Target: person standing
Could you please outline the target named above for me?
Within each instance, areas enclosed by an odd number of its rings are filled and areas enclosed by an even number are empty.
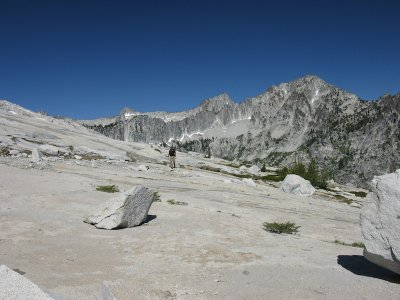
[[[171,148],[169,150],[169,155],[170,165],[171,169],[175,168],[176,155],[176,151],[174,147],[172,145]]]

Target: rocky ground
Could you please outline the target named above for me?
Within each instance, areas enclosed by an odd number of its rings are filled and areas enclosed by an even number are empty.
[[[399,278],[368,263],[362,256],[362,249],[333,243],[337,240],[349,243],[361,241],[359,222],[359,209],[319,193],[311,197],[292,196],[279,191],[274,185],[258,181],[255,187],[231,176],[197,169],[202,160],[181,154],[180,161],[185,167],[171,171],[166,165],[146,163],[148,170],[141,170],[140,166],[133,163],[112,163],[75,160],[44,162],[33,166],[27,159],[1,158],[0,255],[1,263],[18,270],[56,299],[190,299],[194,298],[233,299],[375,299],[397,299],[400,291]],[[147,186],[159,192],[161,202],[153,203],[147,223],[135,228],[108,231],[101,230],[82,222],[83,216],[113,195],[95,190],[97,186],[116,184],[122,191],[138,184]],[[279,235],[264,231],[261,224],[274,221],[281,222],[291,221],[300,226],[298,235]],[[186,205],[172,205],[167,200],[183,201]],[[189,161],[195,162],[191,167]]]
[[[278,188],[279,183],[240,179],[232,174],[240,172],[223,160],[212,158],[208,159],[194,153],[177,153],[178,168],[171,170],[166,164],[167,149],[155,146],[114,141],[63,121],[35,115],[14,109],[12,113],[0,110],[0,140],[4,155],[0,159],[0,263],[22,274],[55,299],[397,299],[400,292],[399,277],[366,261],[362,256],[362,249],[337,243],[362,242],[359,223],[360,207],[364,199],[348,193],[356,188],[341,186],[330,192],[318,191],[309,198],[282,193]],[[83,222],[84,216],[114,195],[96,190],[99,185],[115,185],[122,191],[130,189],[134,185],[143,185],[157,191],[161,201],[152,203],[146,223],[137,227],[118,230],[101,230]],[[296,235],[274,234],[263,230],[263,222],[282,222],[290,221],[301,227]],[[29,157],[32,147],[42,148],[43,158],[35,161]],[[216,172],[214,168],[220,168],[231,174]]]

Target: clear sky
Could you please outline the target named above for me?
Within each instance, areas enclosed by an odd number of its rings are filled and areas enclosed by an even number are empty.
[[[394,94],[400,91],[400,0],[331,0],[264,1],[248,0],[239,1],[213,0],[154,0],[128,1],[108,0],[0,0],[0,99],[6,99],[35,111],[43,110],[50,114],[85,119],[116,115],[124,106],[140,111],[180,111],[195,107],[204,99],[226,92],[236,103],[264,92],[269,86],[293,80],[308,74],[319,76],[327,82],[356,94],[364,99],[376,99],[387,92]]]

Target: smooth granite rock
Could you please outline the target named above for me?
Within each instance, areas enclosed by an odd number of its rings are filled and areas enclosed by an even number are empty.
[[[0,299],[5,299],[9,300],[14,299],[19,299],[42,300],[53,299],[39,288],[38,286],[30,281],[25,277],[12,270],[4,265],[0,265]]]
[[[288,174],[282,183],[280,187],[280,189],[284,192],[297,195],[304,196],[310,196],[314,194],[315,190],[315,189],[308,180],[306,180],[301,177],[297,175],[292,174]]]
[[[146,220],[148,212],[153,201],[153,192],[147,188],[142,186],[135,186],[135,187],[119,196],[111,199],[102,205],[97,212],[91,214],[84,218],[84,222],[91,224],[98,228],[105,229],[125,228],[137,226]]]
[[[361,211],[361,228],[365,246],[366,248],[364,252],[365,257],[371,261],[381,266],[400,274],[400,181],[400,169],[393,173],[375,177],[372,181],[372,190],[367,196]]]

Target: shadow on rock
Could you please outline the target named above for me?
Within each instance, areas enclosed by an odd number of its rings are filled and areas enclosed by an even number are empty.
[[[375,278],[387,281],[393,283],[400,283],[400,276],[393,272],[385,269],[370,262],[361,255],[339,255],[337,261],[339,265],[353,273],[357,275]]]
[[[141,223],[141,225],[146,224],[153,220],[157,218],[157,216],[155,215],[148,215],[146,219]]]

